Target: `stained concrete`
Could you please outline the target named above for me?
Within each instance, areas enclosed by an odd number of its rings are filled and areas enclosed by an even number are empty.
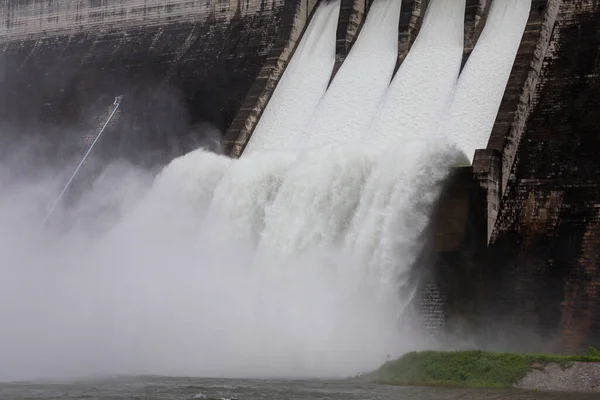
[[[600,197],[599,133],[600,129],[600,66],[599,59],[600,3],[591,0],[565,1],[534,1],[530,19],[488,147],[502,153],[502,180],[498,214],[491,237],[490,247],[481,265],[485,269],[487,298],[485,312],[507,318],[511,323],[526,327],[551,344],[554,351],[572,353],[584,353],[589,345],[600,345]]]
[[[115,96],[124,95],[118,123],[104,134],[96,153],[112,158],[123,157],[148,165],[162,164],[203,142],[215,130],[223,132],[230,126],[243,101],[277,44],[278,38],[289,36],[289,27],[282,22],[295,16],[301,2],[278,0],[209,1],[139,1],[107,0],[71,1],[11,0],[0,11],[0,117],[5,137],[41,136],[52,137],[56,150],[64,150],[66,142],[75,145],[81,137],[96,129],[98,114],[112,103]]]

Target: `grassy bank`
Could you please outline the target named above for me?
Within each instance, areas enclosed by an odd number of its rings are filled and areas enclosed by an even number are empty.
[[[567,356],[527,354],[494,353],[479,351],[469,351],[447,352],[428,351],[409,353],[398,359],[385,364],[378,370],[368,376],[369,379],[380,383],[399,385],[426,385],[489,388],[504,388],[512,386],[534,369],[541,368],[550,363],[556,363],[566,368],[573,362],[600,362],[600,355],[596,353],[585,356]]]

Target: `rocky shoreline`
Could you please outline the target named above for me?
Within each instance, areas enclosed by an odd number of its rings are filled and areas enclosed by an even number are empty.
[[[567,365],[562,365],[555,363],[538,366],[513,386],[516,388],[528,390],[551,391],[574,392],[600,393],[600,362],[574,362]]]
[[[550,391],[580,393],[600,393],[600,357],[596,349],[588,355],[572,356],[546,354],[496,353],[481,351],[429,351],[408,353],[396,360],[389,361],[377,370],[364,376],[369,380],[378,383],[405,386],[440,386],[470,388],[514,388],[535,391]]]

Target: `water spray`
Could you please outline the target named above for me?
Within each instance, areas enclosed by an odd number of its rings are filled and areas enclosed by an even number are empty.
[[[120,96],[116,96],[113,105],[114,108],[96,137],[90,146],[80,162],[73,173],[63,189],[47,213],[45,217],[42,222],[41,227],[43,228],[56,208],[80,169],[85,161],[92,150],[94,146],[99,139],[113,117],[120,105],[122,100],[122,95]]]

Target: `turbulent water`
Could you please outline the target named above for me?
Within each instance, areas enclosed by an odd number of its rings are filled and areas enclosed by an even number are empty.
[[[252,400],[275,399],[317,400],[471,400],[584,400],[597,398],[596,394],[547,393],[507,390],[484,390],[429,388],[413,388],[376,385],[352,381],[287,381],[215,380],[184,378],[142,377],[135,378],[67,383],[30,383],[0,384],[0,397],[4,400],[22,400],[53,399],[58,400],[99,399],[188,400],[201,399],[210,400]]]
[[[426,225],[428,207],[435,201],[438,185],[457,158],[445,145],[420,142],[383,152],[350,147],[323,148],[299,154],[257,153],[238,161],[199,150],[176,160],[161,173],[149,189],[144,187],[141,171],[109,169],[91,192],[69,214],[79,222],[65,231],[51,226],[40,231],[42,203],[60,188],[44,180],[25,186],[18,182],[2,181],[6,190],[0,205],[2,224],[0,251],[8,261],[1,266],[0,299],[3,328],[0,332],[0,376],[4,379],[106,373],[151,373],[210,376],[348,376],[373,368],[389,357],[422,345],[412,330],[412,324],[400,314],[411,293],[408,289],[410,266],[419,248],[415,238]],[[410,168],[397,169],[397,156],[410,161]],[[421,203],[409,213],[397,214],[395,209]],[[111,223],[107,222],[105,208],[116,209]]]
[[[514,30],[522,26],[522,16],[513,18],[504,6],[494,6],[489,25],[463,76],[457,79],[462,39],[459,27],[465,1],[432,0],[420,37],[390,86],[396,55],[399,0],[376,0],[350,56],[327,90],[328,74],[333,64],[336,25],[340,2],[322,3],[241,160],[234,160],[199,149],[173,161],[157,176],[122,164],[110,165],[80,199],[55,215],[47,227],[40,226],[46,208],[57,195],[68,172],[46,169],[16,156],[0,165],[0,321],[0,380],[118,374],[149,374],[233,377],[344,377],[364,372],[405,351],[431,346],[413,319],[410,306],[419,272],[410,269],[424,244],[420,239],[445,177],[453,166],[467,164],[472,150],[451,134],[441,135],[434,127],[461,114],[464,89],[478,76],[478,65],[499,41],[514,53],[515,40],[511,34],[505,43],[496,37],[514,19]],[[499,75],[494,81],[495,89],[505,83],[506,75]],[[524,10],[529,0],[510,0]],[[366,61],[377,61],[375,70],[366,68]],[[491,105],[484,124],[495,117]],[[395,115],[404,123],[396,126]]]

